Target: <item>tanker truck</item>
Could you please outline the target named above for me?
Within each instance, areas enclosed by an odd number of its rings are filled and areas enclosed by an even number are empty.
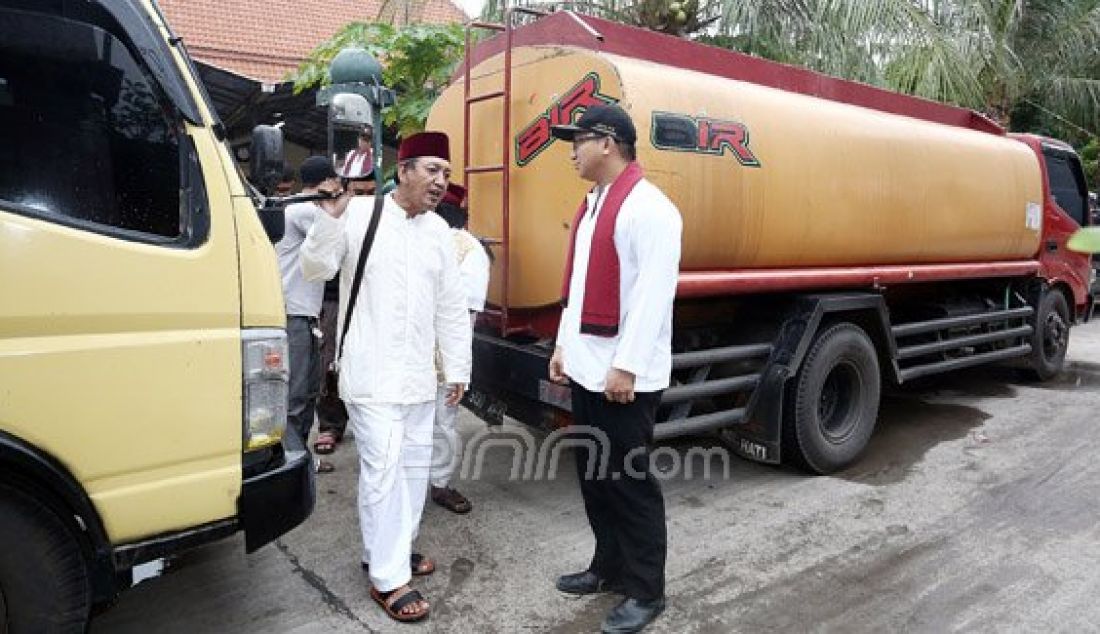
[[[593,103],[618,103],[630,113],[638,130],[637,155],[646,175],[676,203],[683,217],[682,260],[674,312],[672,385],[662,395],[656,439],[716,432],[748,460],[795,465],[814,473],[831,473],[857,461],[874,429],[883,386],[988,363],[1015,362],[1042,381],[1062,369],[1071,325],[1091,318],[1089,258],[1066,250],[1066,239],[1087,220],[1086,191],[1080,162],[1070,146],[1052,139],[1011,134],[978,113],[570,12],[557,12],[521,26],[498,26],[503,32],[468,49],[466,62],[431,109],[427,126],[451,135],[455,169],[468,187],[472,230],[494,246],[489,305],[476,327],[473,385],[466,404],[490,423],[501,423],[505,414],[538,427],[568,424],[569,388],[549,382],[547,369],[560,313],[560,290],[573,212],[589,186],[572,172],[568,144],[553,139],[549,126],[573,121]]]

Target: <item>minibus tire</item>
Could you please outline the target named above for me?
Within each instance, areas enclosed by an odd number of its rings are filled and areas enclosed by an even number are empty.
[[[880,367],[874,343],[863,329],[853,323],[843,322],[828,328],[817,334],[797,375],[790,385],[783,429],[783,454],[788,463],[815,474],[829,474],[852,464],[866,447],[877,421],[881,387]]]
[[[0,623],[0,631],[18,632],[85,632],[91,603],[91,590],[88,570],[76,535],[51,508],[16,489],[0,485],[0,568],[0,592],[3,596],[6,623]]]

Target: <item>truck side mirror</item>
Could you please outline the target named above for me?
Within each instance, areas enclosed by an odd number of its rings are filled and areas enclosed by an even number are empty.
[[[377,146],[374,137],[374,115],[372,107],[366,98],[361,95],[353,93],[339,93],[332,96],[332,100],[328,107],[329,146],[334,167],[339,175],[346,178],[359,178],[371,172],[374,166],[373,148]],[[359,147],[360,134],[371,141],[372,155],[370,162],[361,160],[349,162],[349,158]],[[345,173],[346,170],[354,173]]]
[[[253,130],[250,152],[250,181],[266,196],[270,196],[275,186],[281,178],[284,170],[283,141],[282,132],[278,127],[266,125],[258,125]],[[257,211],[263,227],[271,242],[275,243],[282,239],[285,229],[284,205],[266,202]]]
[[[367,125],[374,126],[374,120],[371,106],[365,97],[352,93],[340,93],[333,96],[329,109],[329,121],[335,126],[345,127],[353,129],[359,129]]]

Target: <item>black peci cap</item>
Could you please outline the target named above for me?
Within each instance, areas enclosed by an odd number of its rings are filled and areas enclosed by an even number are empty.
[[[589,107],[573,125],[557,125],[551,127],[552,135],[556,138],[570,141],[579,133],[590,133],[608,136],[625,143],[633,145],[636,141],[636,130],[628,114],[620,106],[613,104],[602,104]]]

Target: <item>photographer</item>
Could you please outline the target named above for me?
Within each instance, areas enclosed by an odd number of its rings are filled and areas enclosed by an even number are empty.
[[[285,210],[285,231],[283,237],[275,246],[281,273],[287,323],[287,332],[289,348],[290,376],[288,411],[288,426],[306,442],[314,419],[322,370],[317,327],[325,283],[304,279],[300,265],[300,251],[306,236],[319,214],[324,213],[315,202],[300,202],[288,205]],[[303,194],[332,194],[340,190],[336,173],[328,160],[314,155],[303,162],[299,171]],[[315,465],[319,473],[333,471],[333,465],[319,459]]]

